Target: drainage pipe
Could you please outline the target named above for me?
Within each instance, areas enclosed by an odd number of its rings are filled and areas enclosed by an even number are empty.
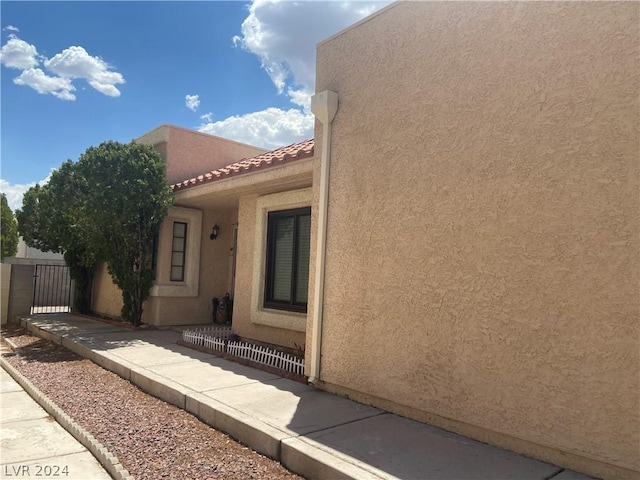
[[[318,220],[315,275],[313,321],[312,326],[310,370],[309,383],[315,383],[319,380],[320,374],[322,334],[325,270],[327,218],[329,194],[329,173],[331,134],[331,125],[338,108],[338,94],[331,91],[324,91],[315,95],[311,99],[311,109],[313,113],[323,126],[323,135],[318,208]]]

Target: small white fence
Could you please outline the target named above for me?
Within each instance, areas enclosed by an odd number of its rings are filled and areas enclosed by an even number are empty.
[[[182,334],[184,342],[222,352],[225,352],[227,341],[231,333],[231,326],[215,326],[194,330],[184,330]]]
[[[195,330],[187,330],[183,331],[183,341],[188,343],[224,353],[298,375],[304,375],[304,360],[293,355],[266,346],[262,346],[240,341],[230,341],[231,330],[230,327],[214,327],[216,326]]]
[[[300,375],[304,375],[304,360],[287,353],[270,348],[265,346],[261,346],[239,341],[240,342],[228,342],[227,347],[227,353],[235,356],[253,361],[261,364],[270,366],[278,369]]]

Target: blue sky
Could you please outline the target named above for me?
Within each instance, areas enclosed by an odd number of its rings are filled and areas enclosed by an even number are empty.
[[[1,1],[1,144],[0,189],[6,193],[12,210],[20,206],[23,192],[37,182],[41,183],[66,159],[76,160],[88,147],[106,140],[129,141],[165,122],[268,148],[274,148],[313,136],[313,117],[309,110],[309,99],[314,90],[315,44],[385,5],[381,2],[304,2],[257,0],[250,2],[199,1],[195,2],[95,2],[91,1],[55,2]]]

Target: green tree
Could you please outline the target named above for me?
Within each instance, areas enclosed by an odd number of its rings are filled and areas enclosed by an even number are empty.
[[[100,253],[91,242],[91,226],[84,217],[82,193],[86,180],[78,175],[77,165],[68,160],[53,172],[48,183],[42,186],[37,185],[28,190],[23,197],[23,206],[21,210],[16,211],[19,231],[28,245],[44,251],[63,253],[65,261],[70,269],[70,275],[75,281],[76,293],[74,297],[74,308],[81,313],[88,313],[90,309],[91,282],[96,264],[102,259]]]
[[[122,317],[137,326],[141,323],[144,302],[148,297],[153,279],[151,268],[153,240],[174,198],[167,183],[164,163],[152,147],[135,143],[106,142],[97,147],[89,147],[76,163],[67,160],[52,176],[47,185],[34,187],[25,194],[22,212],[17,212],[21,233],[28,244],[45,250],[63,252],[73,278],[84,285],[86,292],[84,309],[88,310],[88,296],[93,269],[98,262],[106,261],[112,280],[122,290],[123,302]]]
[[[0,193],[1,211],[0,238],[0,258],[15,256],[17,252],[18,240],[18,232],[16,220],[8,204],[5,193]]]
[[[106,142],[97,147],[91,147],[81,155],[77,164],[79,176],[85,180],[82,186],[82,202],[83,218],[91,236],[90,244],[107,263],[109,272],[115,284],[122,290],[123,300],[122,317],[136,326],[140,324],[143,311],[143,303],[148,297],[153,281],[153,273],[151,269],[154,239],[173,199],[172,192],[167,183],[164,163],[159,155],[152,147],[133,142],[126,144]]]

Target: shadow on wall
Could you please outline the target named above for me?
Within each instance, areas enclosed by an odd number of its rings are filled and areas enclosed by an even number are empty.
[[[291,469],[302,471],[295,464],[295,455],[288,465],[282,451],[288,443],[303,440],[309,445],[336,451],[335,462],[341,462],[340,458],[348,459],[347,464],[363,462],[360,467],[374,474],[378,472],[400,478],[441,478],[444,474],[448,478],[505,479],[526,477],[543,479],[559,472],[559,468],[490,446],[316,389],[312,387],[201,352],[176,345],[182,334],[172,330],[131,330],[83,317],[67,314],[35,315],[29,319],[29,328],[45,338],[61,339],[61,344],[81,354],[91,354],[98,365],[106,358],[114,371],[123,375],[122,371],[128,369],[131,380],[144,390],[197,415],[204,422],[231,435],[259,452],[282,461]],[[331,478],[342,478],[337,465],[334,470],[326,474]],[[192,398],[199,402],[194,411]]]

